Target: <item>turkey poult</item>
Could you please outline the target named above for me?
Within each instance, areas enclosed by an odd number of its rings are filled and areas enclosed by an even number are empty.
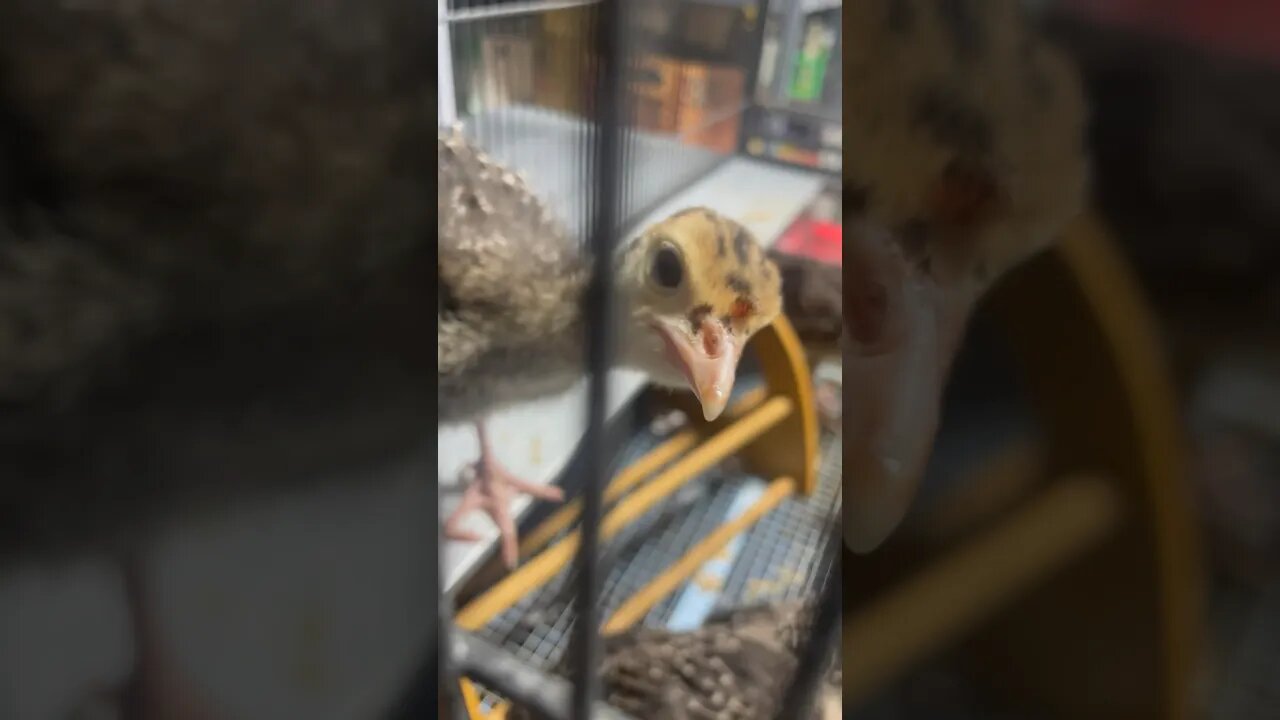
[[[1027,20],[1019,0],[867,0],[844,5],[844,182],[846,221],[844,298],[847,333],[844,366],[844,531],[847,544],[856,551],[872,550],[894,530],[907,511],[931,451],[945,381],[973,306],[997,278],[1050,244],[1083,209],[1087,184],[1083,95],[1074,71]]]
[[[517,560],[516,529],[508,508],[513,490],[558,500],[561,492],[515,478],[495,460],[483,417],[496,409],[563,391],[583,376],[585,331],[580,309],[591,266],[587,253],[552,216],[518,176],[494,162],[455,130],[439,136],[439,303],[438,322],[439,403],[440,423],[475,423],[481,454],[460,504],[444,524],[447,538],[473,541],[477,535],[461,528],[460,521],[477,508],[492,517],[502,536],[502,557],[509,567]],[[619,249],[614,265],[620,365],[643,370],[657,385],[693,390],[708,421],[720,416],[728,401],[741,354],[750,337],[777,318],[781,308],[779,272],[745,227],[709,209],[690,207],[646,229]]]
[[[701,628],[688,632],[641,628],[604,638],[600,671],[602,699],[613,707],[641,720],[771,720],[776,717],[785,692],[795,675],[813,613],[812,601],[792,601],[778,604],[743,607],[713,616]],[[807,717],[799,720],[837,720],[841,716],[841,661],[835,652],[826,664],[823,683]],[[532,720],[524,707],[513,706],[507,716],[509,720]],[[557,674],[572,676],[568,655],[556,668]]]

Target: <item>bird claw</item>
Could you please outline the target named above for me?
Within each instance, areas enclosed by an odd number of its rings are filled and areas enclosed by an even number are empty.
[[[477,510],[484,512],[493,522],[499,531],[503,561],[508,568],[514,568],[518,559],[518,537],[515,523],[510,511],[510,504],[515,494],[526,494],[538,499],[558,502],[564,500],[561,488],[529,482],[512,474],[493,459],[483,457],[467,469],[472,478],[459,505],[446,520],[444,527],[444,536],[452,541],[475,542],[481,539],[481,534],[459,526],[464,518]]]

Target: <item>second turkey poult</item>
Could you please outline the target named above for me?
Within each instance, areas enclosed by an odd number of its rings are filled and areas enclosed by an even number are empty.
[[[438,356],[439,422],[476,424],[481,453],[462,501],[444,524],[446,538],[475,541],[478,535],[461,527],[462,520],[476,509],[489,514],[501,532],[503,560],[512,567],[517,559],[516,528],[508,507],[514,491],[558,501],[560,489],[530,483],[513,475],[495,461],[484,423],[485,416],[497,409],[565,391],[582,377],[585,329],[581,309],[592,263],[585,250],[517,175],[496,163],[457,132],[442,132],[438,140],[439,257]],[[745,227],[709,209],[690,207],[650,227],[619,249],[614,265],[620,365],[645,371],[657,385],[694,391],[708,420],[718,418],[729,400],[741,354],[750,337],[776,319],[781,309],[780,274]]]
[[[637,628],[604,638],[600,674],[604,701],[638,720],[770,720],[778,716],[786,691],[798,669],[805,638],[814,619],[815,603],[812,599],[746,606],[716,613],[703,626],[689,632],[676,632],[661,628]],[[798,720],[833,720],[842,716],[841,700],[842,660],[834,651],[824,662],[816,702],[804,713],[788,714]],[[507,715],[507,720],[533,720],[529,709],[515,704]],[[565,655],[553,671],[564,677],[572,676],[571,656]]]

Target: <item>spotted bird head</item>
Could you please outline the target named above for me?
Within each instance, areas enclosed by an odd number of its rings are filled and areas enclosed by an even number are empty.
[[[990,286],[1021,263],[1050,247],[1088,206],[1090,168],[1087,99],[1071,60],[1042,35],[1032,12],[1019,0],[865,0],[844,5],[843,177],[845,221],[842,294],[846,331],[843,364],[843,530],[846,546],[857,553],[873,551],[897,528],[911,507],[930,460],[951,365],[965,336],[968,318]]]
[[[651,226],[632,241],[619,258],[618,287],[622,308],[630,327],[622,335],[620,351],[624,364],[646,371],[656,384],[676,388],[687,387],[697,395],[707,420],[718,418],[727,403],[735,380],[737,366],[746,343],[757,331],[773,322],[781,310],[780,273],[748,230],[738,223],[707,208],[689,208]]]

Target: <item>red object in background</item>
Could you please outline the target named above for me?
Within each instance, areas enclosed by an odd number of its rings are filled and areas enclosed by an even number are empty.
[[[1247,57],[1280,65],[1280,3],[1273,0],[1059,0],[1066,7],[1104,23],[1139,29],[1179,39],[1221,53]]]
[[[775,246],[778,251],[809,258],[831,265],[842,266],[842,226],[837,223],[819,221],[806,217],[802,217],[791,225],[784,233]]]

